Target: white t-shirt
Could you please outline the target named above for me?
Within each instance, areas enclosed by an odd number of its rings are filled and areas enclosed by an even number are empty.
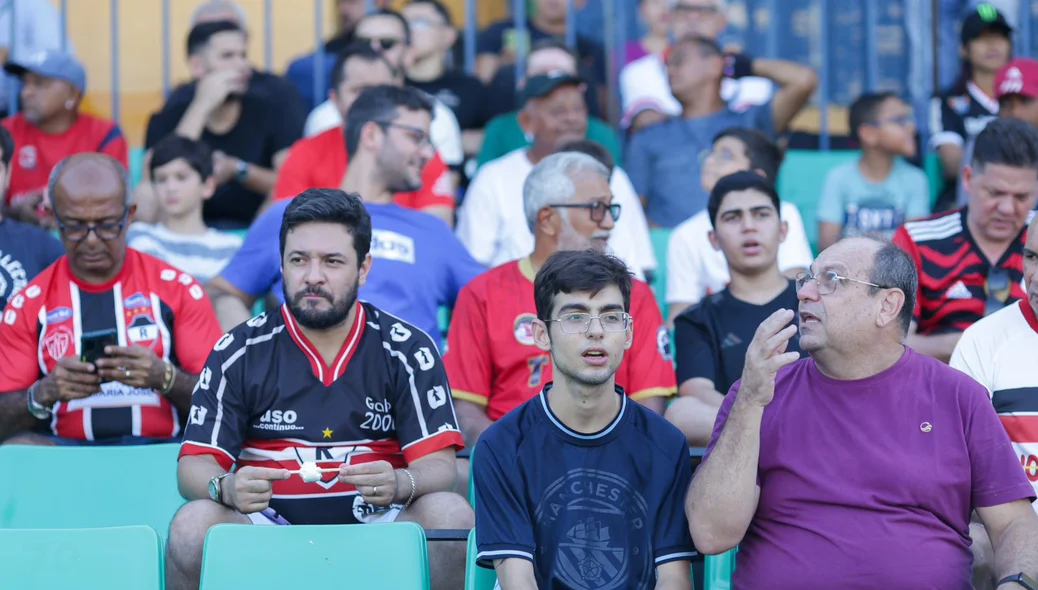
[[[492,267],[527,256],[534,250],[534,238],[527,225],[523,201],[523,183],[534,168],[526,154],[527,148],[520,148],[489,162],[481,167],[469,187],[459,212],[456,234],[475,259],[486,266]],[[643,211],[633,186],[624,171],[618,167],[614,169],[610,184],[614,203],[621,204],[621,215],[610,235],[608,244],[613,253],[627,264],[638,278],[644,278],[644,271],[655,269],[657,264]]]
[[[1026,474],[1038,494],[1038,374],[1034,364],[1038,356],[1038,320],[1028,302],[1024,299],[983,318],[965,330],[950,359],[950,366],[967,374],[987,389],[997,413],[1021,459]]]
[[[429,96],[434,100],[433,117],[430,128],[430,140],[443,161],[449,166],[460,166],[464,160],[464,153],[462,143],[460,126],[453,112],[437,98]],[[303,134],[307,137],[315,135],[332,128],[341,126],[343,121],[338,109],[330,100],[326,100],[311,111],[306,121]]]
[[[724,289],[730,280],[727,262],[722,252],[714,249],[708,238],[708,232],[712,229],[708,212],[703,210],[677,226],[672,233],[668,245],[666,288],[666,300],[668,304],[680,303],[695,304],[707,295]],[[782,220],[787,222],[788,228],[786,239],[779,245],[778,264],[782,272],[798,268],[809,268],[814,259],[800,213],[794,204],[787,202],[780,202],[780,215]]]
[[[619,77],[619,87],[621,96],[623,117],[622,126],[627,127],[636,115],[646,109],[653,109],[672,116],[680,115],[682,111],[681,105],[671,93],[665,65],[659,55],[649,54],[630,63],[621,70]],[[723,78],[721,88],[721,98],[726,101],[731,109],[738,112],[753,106],[764,104],[772,98],[772,81],[764,78],[751,76],[738,79]]]

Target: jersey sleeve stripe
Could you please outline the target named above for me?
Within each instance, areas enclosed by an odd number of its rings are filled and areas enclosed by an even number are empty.
[[[482,406],[487,406],[489,402],[488,396],[462,390],[452,389],[452,395],[454,398],[473,403]]]
[[[504,550],[484,551],[478,552],[476,558],[477,564],[483,567],[490,568],[494,567],[493,561],[498,559],[517,558],[524,559],[533,562],[533,556],[532,552],[524,551],[517,549],[506,549]]]
[[[408,384],[415,410],[415,414],[418,420],[422,436],[422,440],[430,435],[422,409],[422,402],[415,383],[414,376],[414,371],[404,354],[392,348],[388,342],[383,341],[383,346],[388,353],[393,357],[398,359],[403,365],[408,375]]]
[[[464,440],[460,432],[453,430],[446,430],[413,442],[404,447],[402,451],[405,460],[409,463],[435,452],[452,446],[458,449],[464,448]]]
[[[697,552],[680,552],[676,553],[671,553],[659,556],[654,561],[657,566],[673,561],[684,560],[690,560],[696,556]]]
[[[674,395],[678,392],[676,387],[654,387],[635,392],[628,394],[628,397],[636,401],[640,401],[644,399],[655,397],[669,397]]]
[[[186,441],[182,443],[178,459],[187,456],[199,456],[206,455],[211,456],[225,469],[229,471],[235,462],[235,458],[227,451],[217,446],[191,441]]]

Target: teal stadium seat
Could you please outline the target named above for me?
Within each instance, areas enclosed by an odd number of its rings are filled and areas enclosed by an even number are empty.
[[[705,557],[704,576],[704,585],[706,590],[731,590],[732,585],[731,581],[736,567],[736,555],[738,547],[718,555],[709,555]]]
[[[491,569],[481,567],[476,564],[476,557],[477,553],[475,529],[472,529],[469,534],[467,546],[466,575],[465,590],[493,590],[497,580],[495,571]]]
[[[174,513],[185,502],[178,492],[176,476],[178,444],[163,444],[115,447],[45,447],[13,445],[0,446],[0,473],[5,474],[0,487],[0,529],[56,529],[110,527],[137,525],[151,525],[164,540]]]
[[[130,187],[136,187],[139,183],[143,174],[143,170],[145,149],[138,147],[129,149],[128,159],[130,183]]]
[[[654,253],[657,260],[657,267],[653,273],[653,281],[651,285],[657,300],[657,303],[665,319],[667,314],[667,308],[665,299],[666,295],[667,259],[668,249],[670,237],[672,230],[668,228],[650,228],[649,233]]]
[[[162,590],[163,584],[162,548],[158,533],[148,526],[84,529],[0,529],[0,587],[21,590],[45,590],[68,589],[95,590]],[[75,489],[78,481],[63,479],[59,483],[52,477],[49,483]],[[51,472],[60,474],[61,468],[52,466]],[[89,503],[81,506],[88,510]]]
[[[397,590],[429,590],[429,564],[424,530],[414,522],[395,523],[356,525],[301,525],[277,527],[225,524],[215,526],[207,533],[203,555],[201,590],[222,590],[239,588],[253,590],[284,590],[288,588],[383,588]]]

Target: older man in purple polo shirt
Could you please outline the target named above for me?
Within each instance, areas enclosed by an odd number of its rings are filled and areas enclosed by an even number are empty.
[[[974,509],[989,531],[994,548],[999,590],[1030,588],[1038,571],[1038,518],[1030,505],[1035,496],[983,387],[960,372],[904,346],[917,288],[914,263],[894,245],[865,238],[843,239],[819,255],[808,274],[798,276],[799,313],[780,309],[760,326],[748,350],[743,377],[732,388],[719,413],[708,452],[691,485],[686,504],[692,537],[702,553],[717,554],[739,545],[734,587],[778,590],[824,588],[971,590],[970,514]],[[803,360],[784,350],[799,324],[800,348],[812,356]]]

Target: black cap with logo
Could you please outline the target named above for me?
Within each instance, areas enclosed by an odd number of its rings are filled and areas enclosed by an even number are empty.
[[[583,80],[578,76],[563,72],[553,72],[548,74],[531,76],[526,81],[520,96],[520,103],[524,104],[531,99],[536,98],[542,98],[550,94],[560,87],[570,85],[574,86],[583,84]]]
[[[979,37],[985,32],[990,31],[1001,34],[1008,38],[1011,36],[1013,29],[1000,11],[990,4],[983,3],[976,6],[963,21],[961,32],[961,44],[965,45]]]

